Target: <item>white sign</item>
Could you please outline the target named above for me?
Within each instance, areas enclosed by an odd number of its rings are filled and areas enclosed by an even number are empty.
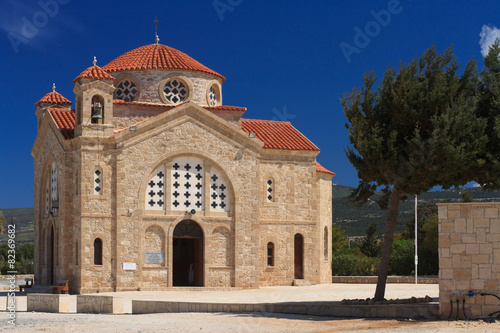
[[[123,270],[136,270],[136,263],[123,263]]]
[[[162,263],[163,261],[163,252],[145,252],[145,262],[148,263]]]

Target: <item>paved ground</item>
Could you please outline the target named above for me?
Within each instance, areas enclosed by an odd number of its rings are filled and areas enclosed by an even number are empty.
[[[135,332],[172,332],[179,333],[188,332],[251,333],[270,332],[274,333],[287,332],[307,333],[312,332],[351,332],[362,333],[359,331],[380,332],[408,332],[459,333],[500,332],[500,323],[489,324],[477,321],[416,321],[349,319],[325,317],[317,317],[298,315],[259,313],[248,314],[236,313],[180,313],[133,315],[64,314],[24,312],[17,314],[17,321],[15,326],[8,324],[7,318],[0,313],[0,331],[13,332],[90,332],[94,333]]]
[[[8,313],[0,311],[0,331],[19,332],[35,332],[40,331],[61,332],[242,332],[356,332],[363,330],[374,332],[432,332],[436,333],[447,332],[500,332],[500,323],[489,324],[478,321],[418,321],[350,319],[280,314],[260,313],[178,313],[135,315],[79,314],[63,314],[24,312],[17,312],[16,325],[8,324]],[[269,287],[251,290],[219,291],[180,291],[99,293],[129,299],[138,299],[205,302],[232,302],[236,303],[314,301],[339,301],[346,298],[372,298],[375,290],[375,284],[332,284],[303,287]],[[386,298],[401,298],[430,296],[434,298],[438,298],[438,285],[387,284]],[[6,293],[0,293],[0,309],[5,309]],[[20,303],[26,302],[26,296],[17,296]]]
[[[344,299],[353,299],[360,298],[364,299],[374,297],[376,284],[335,284],[324,284],[300,287],[263,287],[259,289],[219,291],[208,291],[204,290],[196,291],[178,291],[174,290],[168,291],[137,291],[114,293],[100,293],[97,295],[111,295],[128,299],[141,300],[162,300],[175,301],[241,303],[261,303],[313,301],[340,301]],[[429,296],[437,299],[439,295],[439,286],[436,284],[387,284],[386,291],[386,298],[391,299]]]
[[[125,299],[125,312],[131,312],[131,300],[163,300],[183,302],[232,303],[262,303],[339,301],[343,299],[364,299],[373,297],[376,284],[340,284],[334,283],[300,287],[264,287],[259,289],[212,291],[204,290],[190,291],[186,290],[154,291],[141,291],[97,293],[93,295],[110,295]],[[390,299],[431,296],[437,302],[439,293],[438,284],[387,284],[386,291],[386,298]],[[26,311],[27,306],[25,293],[17,293],[16,302],[18,306],[18,311]],[[5,310],[6,302],[6,292],[0,292],[0,310]]]

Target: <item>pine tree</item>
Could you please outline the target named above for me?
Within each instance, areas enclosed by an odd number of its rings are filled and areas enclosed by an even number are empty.
[[[489,51],[484,60],[484,66],[480,77],[481,81],[479,87],[479,99],[477,111],[478,116],[487,120],[486,133],[488,140],[484,152],[477,157],[484,162],[479,170],[474,173],[478,176],[476,180],[485,189],[500,189],[500,92],[500,48],[498,38],[495,43],[489,48]]]
[[[460,67],[450,47],[441,54],[437,54],[435,46],[424,52],[420,58],[415,58],[407,64],[399,64],[398,70],[389,66],[382,80],[375,89],[376,78],[373,72],[364,75],[364,86],[344,95],[341,100],[346,118],[350,145],[345,150],[348,159],[358,171],[359,184],[349,198],[361,206],[379,189],[385,194],[377,202],[382,209],[388,209],[378,281],[374,300],[381,301],[384,297],[391,249],[400,201],[429,190],[438,184],[445,188],[463,185],[473,179],[472,169],[478,167],[477,156],[486,142],[484,134],[485,121],[476,117],[478,75],[475,61],[471,60],[466,66],[462,75],[457,73]]]

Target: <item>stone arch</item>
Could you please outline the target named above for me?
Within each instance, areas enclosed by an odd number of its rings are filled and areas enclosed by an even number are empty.
[[[191,219],[184,219],[176,224],[172,231],[173,235],[172,246],[172,274],[174,286],[204,286],[205,267],[204,248],[204,238],[205,233],[202,227],[198,223]]]
[[[155,224],[148,226],[144,233],[143,253],[161,253],[161,255],[155,260],[159,260],[161,262],[153,262],[155,263],[145,261],[145,265],[150,266],[165,266],[165,258],[164,253],[166,241],[166,238],[164,229],[158,225]],[[156,259],[151,258],[152,261]]]
[[[91,101],[91,123],[94,124],[104,124],[105,122],[105,118],[106,116],[104,111],[105,109],[105,102],[104,97],[98,94],[96,94],[92,96]],[[95,118],[99,113],[102,118],[102,119]],[[98,111],[99,106],[100,110]]]
[[[230,199],[230,205],[229,212],[235,212],[235,204],[238,200],[239,195],[232,183],[232,179],[226,169],[213,158],[202,151],[194,149],[189,149],[187,150],[170,153],[160,157],[146,169],[142,179],[141,184],[138,190],[138,208],[143,211],[146,211],[146,201],[145,199],[148,191],[148,184],[159,168],[164,168],[168,174],[168,166],[174,159],[182,157],[188,157],[197,158],[209,163],[211,166],[216,168],[224,179]]]
[[[211,240],[211,265],[216,266],[222,267],[233,266],[233,258],[232,253],[233,245],[231,231],[226,227],[222,226],[218,226],[213,230]]]

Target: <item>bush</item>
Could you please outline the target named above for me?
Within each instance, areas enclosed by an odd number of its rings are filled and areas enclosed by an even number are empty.
[[[378,271],[380,263],[380,258],[372,258],[362,254],[357,254],[346,252],[338,254],[332,256],[332,271],[334,276],[374,276],[378,275]]]
[[[400,239],[392,243],[391,256],[390,255],[389,274],[392,275],[411,275],[414,270],[415,265],[414,262],[414,243],[412,240]]]

